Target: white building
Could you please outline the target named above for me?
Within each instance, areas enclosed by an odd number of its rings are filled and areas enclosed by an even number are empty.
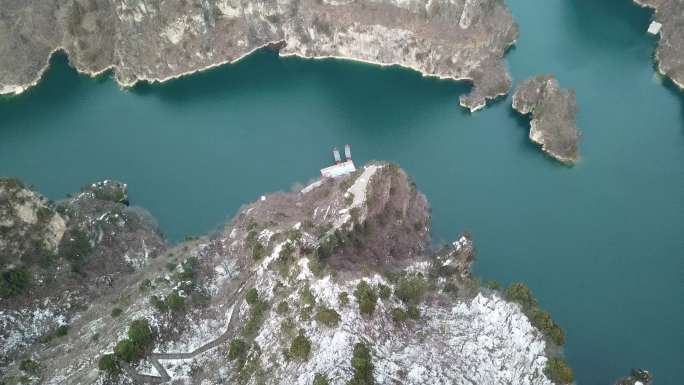
[[[320,171],[322,176],[326,178],[333,178],[348,174],[356,171],[355,166],[351,158],[351,148],[349,144],[345,144],[345,160],[343,163],[341,160],[340,154],[337,148],[333,148],[333,156],[336,164],[322,169]]]

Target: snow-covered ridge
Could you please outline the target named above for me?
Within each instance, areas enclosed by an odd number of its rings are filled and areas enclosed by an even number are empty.
[[[496,291],[481,289],[470,274],[474,253],[472,239],[466,234],[437,252],[412,245],[429,241],[429,210],[423,196],[417,192],[409,177],[397,167],[386,163],[373,163],[346,178],[320,181],[311,190],[266,195],[242,209],[231,223],[210,237],[190,240],[158,255],[147,254],[147,242],[137,242],[134,251],[143,246],[141,261],[133,275],[111,295],[97,299],[71,320],[68,337],[55,344],[38,346],[30,354],[40,364],[45,384],[107,384],[107,373],[97,370],[99,358],[114,351],[116,345],[128,337],[128,326],[136,319],[146,319],[156,337],[144,358],[129,365],[122,363],[117,385],[159,383],[216,385],[228,383],[282,385],[310,385],[316,372],[326,375],[331,385],[344,385],[355,374],[351,362],[354,346],[363,341],[371,352],[376,384],[517,384],[550,385],[544,371],[547,362],[545,338],[532,325],[519,306],[503,299]],[[364,314],[355,293],[360,287],[374,292],[378,299],[372,315]],[[311,343],[308,359],[303,360],[287,354],[299,333]],[[423,293],[411,301],[399,294],[402,285],[415,281]],[[227,359],[231,346],[243,346],[238,359]],[[12,377],[20,373],[17,361],[9,368]],[[368,266],[368,259],[378,255],[379,264]],[[118,318],[112,315],[113,306],[123,309]],[[182,303],[171,306],[170,297]],[[130,265],[136,264],[129,251]],[[407,313],[402,321],[396,314]],[[95,222],[109,220],[106,215]]]

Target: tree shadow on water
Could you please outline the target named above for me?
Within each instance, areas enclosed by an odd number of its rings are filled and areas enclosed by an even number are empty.
[[[438,113],[448,114],[469,115],[468,111],[459,106],[459,96],[468,93],[471,87],[467,82],[427,77],[416,71],[398,66],[382,66],[349,60],[335,59],[313,60],[292,58],[286,60],[297,60],[316,84],[321,94],[335,109],[335,113],[349,125],[355,127],[391,127],[412,122],[422,121],[428,115]]]
[[[681,121],[684,122],[684,93],[684,89],[679,88],[672,80],[666,77],[663,82],[664,87],[671,93],[675,96],[674,97],[680,101],[681,109]],[[682,132],[684,135],[684,123],[682,125]]]
[[[280,57],[276,51],[264,47],[234,64],[228,64],[175,79],[160,84],[140,83],[132,89],[132,93],[145,97],[157,97],[164,102],[173,103],[192,102],[230,97],[235,98],[251,94],[257,98],[259,94],[289,97],[298,92],[313,92],[318,100],[329,101],[334,107],[333,112],[352,126],[367,126],[376,117],[383,116],[383,124],[397,124],[406,113],[418,114],[429,112],[434,104],[447,98],[452,101],[454,110],[466,111],[458,107],[458,96],[469,92],[471,86],[465,82],[424,77],[420,73],[397,66],[386,67],[343,59],[308,59],[296,57]]]
[[[57,114],[83,99],[95,85],[111,81],[109,71],[96,77],[89,77],[81,75],[70,65],[66,54],[60,51],[51,56],[48,67],[42,77],[36,85],[19,95],[6,96],[0,97],[0,116],[2,116],[2,126],[11,127],[16,126],[16,123],[28,118],[41,120],[47,123]],[[41,126],[50,126],[46,124]]]
[[[233,64],[228,64],[161,83],[142,82],[127,90],[115,90],[115,92],[127,92],[143,98],[156,98],[167,104],[203,103],[209,101],[250,97],[257,102],[268,95],[285,100],[302,92],[309,94],[299,100],[308,103],[321,100],[331,119],[341,121],[344,125],[354,129],[393,129],[398,126],[422,126],[432,115],[441,114],[456,118],[471,114],[458,105],[459,96],[470,92],[471,86],[468,82],[421,76],[419,72],[397,66],[386,67],[349,60],[333,59],[314,60],[295,57],[281,58],[273,49],[263,48]],[[116,87],[111,70],[94,78],[79,74],[69,63],[66,53],[58,52],[51,57],[50,65],[39,84],[22,95],[0,99],[0,112],[7,127],[20,127],[22,120],[29,116],[46,123],[33,126],[48,126],[54,116],[74,108],[73,104],[82,103],[101,86]],[[488,107],[503,102],[507,98],[501,97],[488,103]]]
[[[582,49],[590,48],[596,51],[605,51],[605,44],[618,44],[622,45],[633,44],[638,44],[648,37],[645,32],[651,18],[652,11],[638,6],[631,0],[575,0],[571,1],[561,1],[566,10],[563,14],[570,23],[565,24],[573,28],[574,36],[582,36]]]
[[[173,103],[178,103],[190,101],[199,101],[228,96],[239,96],[259,88],[268,89],[272,91],[283,91],[292,83],[292,74],[288,72],[276,52],[268,48],[263,48],[234,63],[227,63],[207,70],[203,70],[161,83],[138,82],[130,91],[137,95],[147,97],[156,97],[164,102]]]
[[[507,110],[509,118],[515,123],[516,129],[522,134],[519,136],[521,139],[521,145],[528,149],[537,152],[541,150],[538,145],[534,143],[529,139],[529,135],[531,119],[531,114],[527,115],[524,115],[515,110],[512,106],[508,106]]]
[[[510,106],[507,108],[509,118],[514,121],[517,128],[521,133],[520,138],[520,145],[523,150],[530,155],[541,157],[558,169],[565,169],[568,167],[544,152],[541,146],[534,142],[529,138],[531,115],[523,115]]]

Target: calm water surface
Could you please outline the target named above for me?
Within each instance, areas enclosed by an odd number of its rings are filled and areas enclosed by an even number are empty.
[[[655,40],[644,34],[650,15],[625,0],[550,0],[544,1],[508,0],[522,31],[517,45],[508,55],[509,68],[517,81],[538,73],[555,73],[563,86],[576,89],[580,108],[582,162],[566,169],[545,156],[527,140],[527,123],[511,111],[509,97],[472,116],[457,107],[458,96],[469,89],[463,84],[426,78],[409,71],[345,62],[280,59],[270,52],[260,52],[235,65],[164,84],[121,91],[109,78],[89,79],[76,75],[63,57],[56,57],[42,84],[23,96],[0,100],[0,175],[18,175],[55,200],[91,181],[112,177],[129,183],[133,203],[150,209],[170,239],[209,232],[263,192],[290,189],[294,182],[308,182],[329,159],[328,148],[350,142],[358,164],[375,158],[397,161],[412,174],[434,208],[434,241],[443,243],[465,229],[473,233],[480,253],[476,272],[486,279],[526,281],[567,332],[566,354],[580,384],[605,385],[637,366],[652,369],[659,384],[679,384],[684,370],[684,128],[684,95],[655,76],[651,59]]]

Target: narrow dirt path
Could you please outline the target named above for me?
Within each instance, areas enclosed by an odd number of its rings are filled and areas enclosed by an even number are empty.
[[[219,346],[227,342],[234,334],[238,320],[239,308],[237,301],[233,305],[233,309],[231,315],[230,320],[226,328],[225,332],[215,339],[190,352],[172,353],[154,353],[150,354],[149,359],[160,375],[159,377],[138,374],[138,376],[143,376],[147,378],[153,378],[155,382],[153,383],[162,383],[170,380],[171,378],[165,368],[159,361],[181,359],[191,359],[196,356]]]
[[[166,360],[183,359],[191,359],[198,355],[215,348],[227,342],[236,332],[239,315],[239,297],[237,296],[251,280],[251,276],[232,293],[236,300],[232,305],[233,309],[231,313],[230,320],[226,326],[225,332],[215,339],[205,344],[190,352],[168,353],[151,353],[148,357],[152,364],[160,375],[155,376],[139,373],[132,367],[126,363],[122,363],[122,367],[131,378],[139,384],[160,384],[171,380],[171,377],[160,361]]]

